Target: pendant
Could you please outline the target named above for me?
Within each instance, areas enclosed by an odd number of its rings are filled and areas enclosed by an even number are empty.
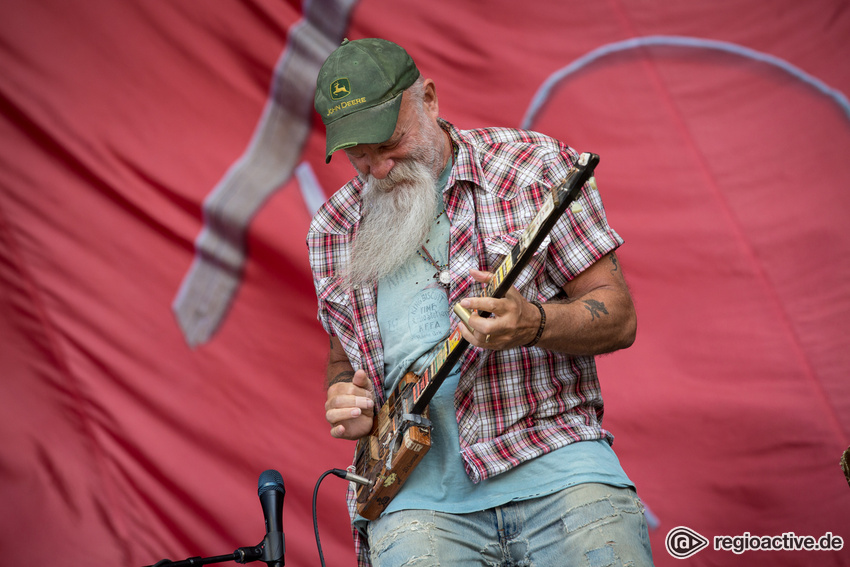
[[[448,270],[444,270],[439,273],[439,282],[443,285],[448,287],[451,281],[451,276],[449,271]]]

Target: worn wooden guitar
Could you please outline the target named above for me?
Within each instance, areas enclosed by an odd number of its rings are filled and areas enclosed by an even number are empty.
[[[370,520],[375,520],[399,491],[410,474],[431,446],[431,424],[428,418],[427,405],[470,343],[462,338],[459,325],[440,346],[433,361],[420,377],[409,371],[403,378],[376,415],[370,434],[358,440],[355,457],[354,472],[371,482],[357,485],[357,513]],[[600,157],[594,154],[582,153],[576,165],[561,184],[553,189],[541,208],[526,228],[520,240],[499,265],[484,292],[486,296],[500,298],[505,295],[558,219],[578,196],[583,185],[590,181]],[[457,303],[453,311],[466,323],[471,314]],[[489,313],[478,313],[486,318]]]

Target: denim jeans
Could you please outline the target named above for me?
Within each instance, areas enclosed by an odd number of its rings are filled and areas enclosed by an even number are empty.
[[[585,566],[592,567],[623,566],[645,567],[653,564],[643,506],[633,489],[588,483],[573,486],[553,494],[529,500],[518,501],[482,511],[464,514],[449,514],[426,510],[404,510],[392,513],[368,524],[368,537],[374,567],[414,566],[418,567],[471,565],[539,567]]]

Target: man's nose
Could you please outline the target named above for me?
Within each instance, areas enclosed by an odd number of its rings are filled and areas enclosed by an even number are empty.
[[[377,179],[383,179],[387,177],[395,163],[394,159],[381,155],[370,156],[369,163],[369,173]]]

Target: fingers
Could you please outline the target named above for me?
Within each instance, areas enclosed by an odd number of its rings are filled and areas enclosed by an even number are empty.
[[[495,298],[486,296],[480,297],[471,296],[461,300],[461,305],[467,309],[490,313],[498,316],[504,313],[510,307],[506,300],[516,299],[516,297],[521,297],[518,291],[512,286],[508,291],[504,298]],[[480,283],[488,283],[493,275],[489,272],[472,269],[470,274],[474,280]]]
[[[373,421],[372,417],[362,416],[358,418],[347,420],[341,423],[333,424],[330,432],[333,437],[338,438],[352,440],[358,439],[369,434],[372,429]]]
[[[373,382],[369,379],[366,372],[362,369],[356,371],[352,379],[352,384],[356,386],[369,392],[370,396],[374,391]]]
[[[522,341],[528,325],[528,302],[516,288],[511,287],[503,298],[483,297],[468,297],[461,300],[460,305],[472,313],[468,321],[469,328],[462,326],[461,331],[465,339],[472,345],[491,350],[501,350],[514,347],[529,341]],[[478,270],[470,270],[470,276],[479,283],[486,283],[490,281],[492,273]],[[487,317],[481,317],[480,313],[491,314]]]
[[[355,372],[351,382],[333,384],[329,389],[325,406],[326,412],[326,419],[331,425],[331,435],[336,438],[356,439],[366,434],[370,431],[374,413],[375,403],[373,395],[373,386],[365,371],[361,369]]]
[[[325,406],[328,420],[333,423],[341,420],[360,416],[366,411],[371,412],[375,405],[371,382],[362,370],[356,372],[351,383],[336,383],[329,389]]]
[[[340,395],[329,398],[326,402],[326,416],[329,422],[333,423],[347,419],[358,417],[366,412],[371,412],[374,408],[374,401],[370,398],[366,398],[362,396],[344,395]]]
[[[475,329],[476,326],[485,327],[477,323],[470,317],[470,325],[475,330],[471,331],[464,325],[460,326],[461,333],[464,339],[468,341],[471,345],[494,350],[500,348],[498,337],[492,333],[488,333],[483,330]],[[475,315],[478,321],[488,321],[487,319],[483,319]]]
[[[373,399],[373,395],[374,391],[372,382],[368,377],[365,371],[361,369],[356,371],[350,381],[333,383],[328,389],[328,399],[335,396],[348,395],[361,396]]]
[[[472,278],[476,281],[480,283],[489,283],[492,276],[491,272],[480,270],[474,269],[470,269],[470,274]]]
[[[364,413],[355,417],[350,417],[338,420],[335,419],[329,411],[326,415],[328,421],[331,425],[330,433],[334,438],[353,439],[358,439],[371,431],[374,417],[369,414]]]

